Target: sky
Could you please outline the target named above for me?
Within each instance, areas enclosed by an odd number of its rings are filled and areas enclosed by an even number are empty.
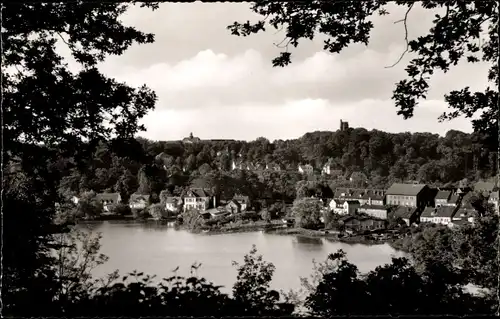
[[[338,54],[330,54],[322,50],[323,38],[304,41],[296,48],[291,48],[293,63],[284,68],[272,67],[271,60],[281,51],[273,44],[281,42],[284,35],[272,28],[263,33],[246,37],[233,36],[225,27],[236,21],[255,21],[260,17],[251,11],[248,3],[163,3],[157,11],[134,7],[122,16],[123,23],[155,34],[156,40],[154,44],[134,45],[122,55],[107,58],[99,67],[103,73],[134,86],[145,84],[156,91],[158,98],[156,108],[141,120],[147,130],[138,135],[154,140],[178,140],[192,133],[202,139],[224,139],[253,140],[262,136],[272,140],[297,138],[308,132],[337,130],[341,119],[349,122],[350,126],[394,132],[429,132],[444,134],[451,129],[472,132],[470,120],[462,118],[442,123],[437,118],[448,109],[443,98],[447,92],[469,86],[473,89],[480,89],[486,86],[487,65],[463,63],[446,74],[437,73],[430,81],[431,90],[426,101],[422,101],[411,119],[405,120],[399,116],[391,96],[396,83],[405,77],[404,68],[412,55],[408,55],[394,68],[385,68],[396,62],[405,48],[403,24],[393,24],[404,16],[404,8],[390,7],[391,15],[373,18],[374,27],[369,45],[353,45]],[[408,30],[410,39],[425,33],[429,30],[434,13],[415,7],[408,16]]]

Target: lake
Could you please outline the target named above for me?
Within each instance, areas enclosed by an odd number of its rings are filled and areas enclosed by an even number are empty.
[[[190,275],[190,266],[195,262],[202,263],[196,273],[217,285],[223,285],[222,291],[229,293],[236,279],[236,268],[232,265],[232,261],[243,262],[244,255],[250,251],[252,244],[256,245],[258,253],[263,255],[263,259],[274,264],[276,268],[271,285],[273,289],[285,290],[301,288],[299,277],[307,277],[312,274],[313,260],[324,261],[329,254],[341,249],[345,251],[350,261],[357,265],[360,272],[366,272],[391,261],[392,256],[403,256],[402,252],[396,251],[387,244],[367,246],[368,245],[342,243],[323,238],[308,238],[299,236],[266,234],[261,232],[251,232],[213,235],[195,234],[162,225],[126,222],[102,222],[89,224],[81,224],[77,227],[102,233],[101,252],[109,257],[109,261],[93,271],[94,276],[103,276],[119,268],[121,275],[136,270],[155,276],[159,279],[172,276],[175,268],[180,267],[176,274],[183,276]]]

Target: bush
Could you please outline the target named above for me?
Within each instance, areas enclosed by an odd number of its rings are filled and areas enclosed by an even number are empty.
[[[111,210],[112,213],[123,216],[130,215],[132,214],[132,211],[128,205],[120,203],[120,204],[115,205]]]

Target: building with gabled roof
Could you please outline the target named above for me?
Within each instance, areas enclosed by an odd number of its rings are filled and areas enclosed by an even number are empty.
[[[420,217],[420,222],[428,222],[438,224],[447,225],[452,222],[453,217],[457,211],[457,207],[449,206],[441,206],[439,207],[426,207],[422,213]]]
[[[184,198],[184,211],[192,209],[203,211],[209,209],[211,205],[212,207],[216,207],[216,198],[213,193],[211,189],[197,188],[190,188]]]
[[[103,211],[109,212],[111,207],[112,206],[121,203],[121,197],[120,193],[98,193],[100,194],[96,194],[96,200],[103,204]]]
[[[429,189],[427,185],[423,184],[415,184],[393,183],[386,193],[386,203],[389,205],[405,206],[412,207],[417,207],[421,208],[425,207],[428,201],[427,193]]]
[[[129,199],[129,207],[132,209],[142,209],[146,208],[149,204],[150,195],[146,195],[138,194],[135,193],[131,195]]]

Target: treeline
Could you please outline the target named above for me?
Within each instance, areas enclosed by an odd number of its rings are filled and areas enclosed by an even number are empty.
[[[471,181],[493,176],[496,171],[496,149],[487,143],[484,137],[477,133],[469,134],[457,131],[450,131],[443,137],[429,133],[406,133],[392,134],[374,130],[370,131],[360,128],[345,131],[308,133],[299,139],[270,141],[262,137],[250,142],[240,141],[205,141],[187,144],[177,142],[151,141],[143,138],[94,142],[80,152],[87,152],[83,162],[73,163],[72,156],[61,156],[58,163],[53,163],[62,175],[61,193],[77,193],[87,190],[99,192],[120,192],[125,199],[135,192],[152,195],[152,201],[158,200],[160,191],[167,190],[174,195],[179,195],[189,186],[216,188],[227,196],[234,192],[241,192],[255,197],[288,200],[293,200],[296,194],[296,183],[303,179],[323,182],[338,188],[353,173],[365,175],[369,181],[368,187],[385,188],[393,182],[411,181],[416,180],[433,185],[450,185],[466,178]],[[265,165],[278,164],[282,170],[231,171],[232,161]],[[338,179],[318,175],[326,162],[332,163],[332,168],[342,170],[344,178]],[[302,176],[297,171],[297,164],[312,164],[317,171],[315,176]]]

